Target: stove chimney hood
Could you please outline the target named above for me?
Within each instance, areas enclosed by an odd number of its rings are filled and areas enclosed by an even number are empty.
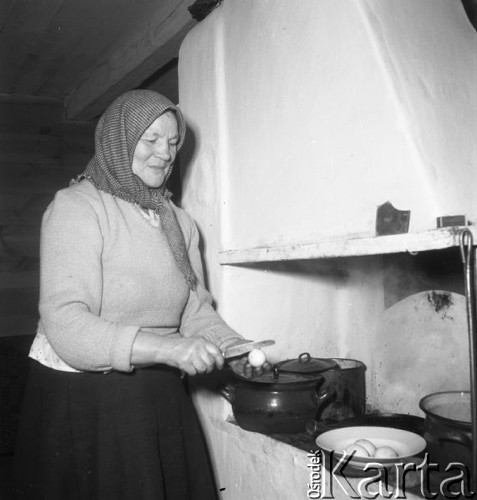
[[[288,0],[228,0],[215,9],[188,34],[181,48],[179,62],[180,103],[194,136],[194,147],[189,146],[189,165],[184,180],[184,205],[200,215],[201,206],[212,202],[220,214],[222,248],[249,248],[346,237],[374,237],[377,207],[388,201],[399,210],[410,210],[410,234],[435,229],[438,216],[465,215],[470,222],[477,222],[477,139],[477,36],[460,0],[304,0],[292,2]]]

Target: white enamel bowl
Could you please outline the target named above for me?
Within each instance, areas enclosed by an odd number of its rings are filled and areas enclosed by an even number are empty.
[[[344,454],[345,449],[359,439],[366,439],[372,442],[376,448],[383,446],[390,446],[398,453],[398,457],[388,458],[360,457],[355,455],[350,459],[349,466],[357,468],[362,468],[369,463],[378,463],[384,466],[395,464],[408,459],[422,452],[426,447],[426,442],[424,438],[417,434],[412,432],[395,428],[371,426],[356,426],[336,429],[325,432],[317,437],[316,442],[319,448],[328,453],[333,452],[335,458],[340,459]]]

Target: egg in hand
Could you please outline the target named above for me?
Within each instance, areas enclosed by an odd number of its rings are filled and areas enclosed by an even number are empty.
[[[263,366],[266,360],[266,357],[264,353],[261,349],[254,349],[249,352],[248,357],[248,361],[252,367],[258,367]]]

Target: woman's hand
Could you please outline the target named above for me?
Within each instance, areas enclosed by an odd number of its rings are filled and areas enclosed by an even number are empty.
[[[248,358],[248,354],[244,354],[243,356],[227,360],[227,362],[234,373],[242,377],[251,378],[262,375],[265,372],[271,370],[272,367],[270,363],[265,359],[263,364],[258,366],[253,366],[249,363]],[[227,349],[228,348],[250,342],[250,340],[242,339],[238,339],[232,343],[227,345]]]
[[[163,348],[164,363],[174,366],[192,376],[198,374],[209,373],[216,368],[221,369],[225,363],[220,349],[214,343],[200,337],[189,338],[171,339],[170,346],[166,342]]]
[[[247,354],[241,357],[227,361],[229,365],[233,371],[233,372],[242,377],[249,378],[257,377],[261,375],[265,372],[271,370],[272,366],[269,362],[265,360],[264,364],[257,367],[253,367],[248,361]]]
[[[155,364],[165,364],[175,367],[192,376],[197,374],[210,373],[214,368],[221,369],[224,365],[224,360],[222,352],[215,344],[201,337],[182,337],[177,335],[161,336],[141,329],[137,335],[133,347],[131,358],[131,364],[135,366],[145,366]],[[238,375],[247,378],[258,376],[271,369],[271,365],[266,359],[262,366],[252,367],[248,361],[248,354],[227,361],[232,370]],[[243,339],[238,339],[226,346],[228,347],[248,342]]]
[[[131,363],[136,366],[148,364],[166,364],[178,368],[189,375],[193,375],[211,372],[215,368],[221,369],[225,363],[220,349],[213,343],[201,337],[194,337],[188,338],[173,336],[160,336],[154,333],[143,331],[141,330],[138,334],[134,343],[131,359]]]

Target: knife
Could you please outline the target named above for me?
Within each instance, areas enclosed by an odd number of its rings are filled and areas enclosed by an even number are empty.
[[[227,359],[234,357],[240,356],[249,352],[254,349],[257,349],[263,347],[270,346],[275,344],[275,340],[266,340],[262,341],[253,341],[235,346],[226,349],[223,353],[224,358]]]

